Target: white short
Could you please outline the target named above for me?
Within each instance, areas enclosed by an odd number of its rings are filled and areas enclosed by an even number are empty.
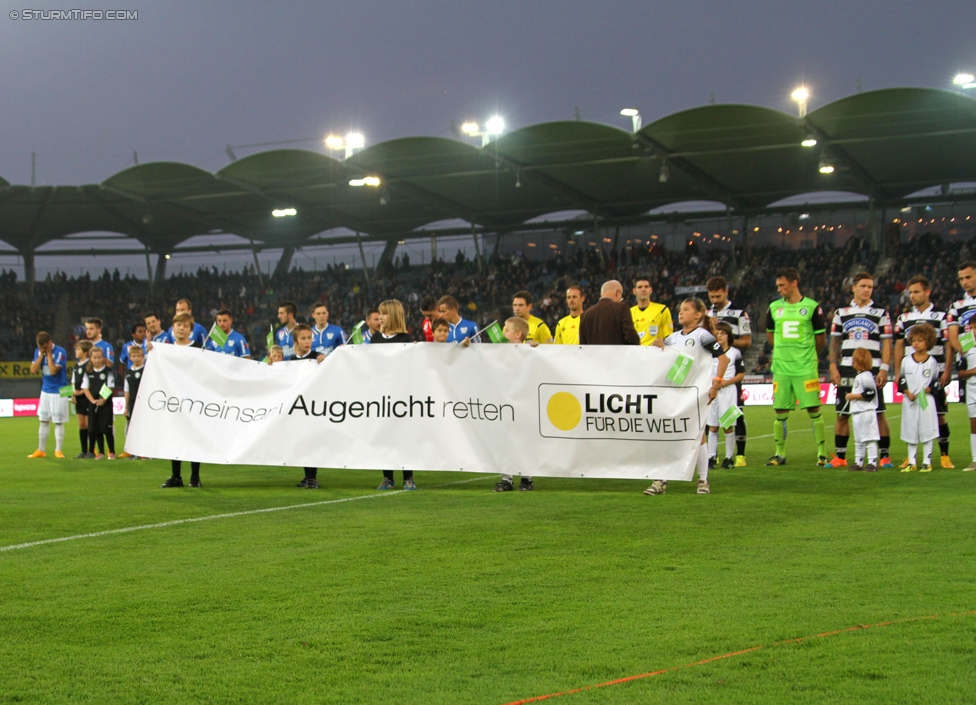
[[[876,442],[880,440],[880,436],[877,415],[874,411],[865,411],[851,414],[851,424],[853,427],[853,434],[856,442]]]
[[[918,401],[912,402],[905,397],[902,408],[901,429],[901,439],[906,443],[916,444],[931,441],[939,437],[938,422],[935,402],[930,396],[927,408],[922,410]]]
[[[736,394],[737,390],[734,385],[730,385],[718,390],[716,397],[708,407],[706,424],[711,427],[716,427],[720,426],[720,419],[727,410],[736,404]]]
[[[43,422],[53,422],[57,424],[67,423],[69,416],[69,400],[61,396],[57,393],[41,392],[38,413],[39,420]]]

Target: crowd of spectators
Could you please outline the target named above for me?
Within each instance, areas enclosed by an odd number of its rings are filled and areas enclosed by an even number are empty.
[[[270,278],[249,267],[240,272],[220,272],[215,268],[201,268],[195,273],[174,275],[150,287],[148,282],[106,271],[94,278],[87,274],[78,278],[56,274],[36,283],[32,298],[13,272],[0,271],[0,359],[27,360],[31,355],[37,330],[48,330],[68,351],[83,331],[83,319],[96,316],[104,320],[103,336],[117,345],[129,339],[130,327],[150,311],[165,321],[171,318],[176,300],[185,297],[193,303],[195,318],[208,328],[221,307],[233,311],[236,329],[247,337],[256,353],[262,355],[267,327],[277,324],[277,307],[282,300],[296,303],[301,319],[321,300],[329,307],[330,321],[348,331],[382,300],[394,298],[404,303],[411,334],[418,335],[422,318],[419,305],[422,296],[452,295],[461,303],[463,316],[483,326],[509,315],[512,293],[527,289],[535,299],[533,312],[551,327],[568,312],[563,295],[568,284],[580,284],[590,305],[599,299],[599,286],[608,278],[621,279],[628,294],[636,275],[650,278],[654,290],[653,299],[674,307],[696,286],[704,298],[703,284],[712,275],[721,274],[733,281],[731,299],[750,313],[757,346],[765,339],[764,316],[770,300],[776,298],[775,273],[779,267],[794,266],[800,270],[802,293],[821,302],[829,322],[834,309],[850,301],[850,275],[857,269],[877,270],[875,301],[889,308],[893,318],[908,306],[905,288],[910,277],[922,273],[932,281],[935,306],[946,309],[957,296],[955,264],[971,257],[970,245],[928,233],[900,246],[897,255],[883,260],[864,246],[864,237],[853,236],[845,247],[820,246],[802,250],[766,247],[736,252],[736,267],[727,249],[700,247],[694,242],[680,251],[670,251],[657,244],[635,250],[601,252],[594,247],[570,257],[559,255],[541,261],[514,255],[495,256],[479,264],[459,254],[453,261],[410,266],[408,259],[369,274],[340,265],[313,272],[296,269]],[[762,350],[752,373],[768,370],[769,350]]]

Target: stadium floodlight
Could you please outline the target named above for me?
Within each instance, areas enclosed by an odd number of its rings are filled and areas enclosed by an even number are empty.
[[[366,176],[362,178],[351,179],[349,182],[349,186],[356,187],[361,187],[365,186],[374,187],[379,187],[382,183],[380,178],[376,176]]]
[[[631,130],[635,133],[641,129],[642,119],[638,110],[634,108],[625,108],[620,111],[620,115],[631,118],[633,130]]]
[[[798,86],[791,94],[791,98],[797,103],[798,109],[798,116],[802,118],[807,114],[807,105],[810,95],[809,90],[804,86]]]
[[[953,79],[953,84],[961,89],[969,89],[976,88],[976,77],[971,73],[967,73],[963,72],[956,75]]]
[[[343,138],[337,135],[331,134],[325,138],[325,146],[329,149],[335,151],[343,149],[345,145]]]
[[[470,136],[477,136],[480,132],[478,123],[473,121],[469,121],[463,123],[460,128],[463,133]]]
[[[504,121],[500,116],[496,115],[487,120],[485,124],[485,132],[489,135],[500,135],[504,131],[505,125]]]
[[[819,164],[818,169],[821,174],[831,174],[835,171],[835,167],[831,161],[826,155],[822,153],[819,160]]]
[[[666,159],[662,164],[659,170],[659,183],[665,183],[669,180],[670,174],[668,165]]]
[[[297,215],[297,209],[289,207],[290,208],[286,208],[276,209],[272,211],[272,216],[276,218],[288,217],[292,217]]]
[[[815,147],[818,143],[817,139],[811,134],[806,136],[801,142],[801,146],[808,148]]]
[[[365,147],[365,139],[363,133],[353,132],[346,135],[345,141],[348,148],[357,149],[361,149]]]

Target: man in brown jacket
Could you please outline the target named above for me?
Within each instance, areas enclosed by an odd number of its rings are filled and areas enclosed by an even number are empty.
[[[623,301],[623,287],[618,280],[610,280],[602,285],[600,301],[582,313],[579,326],[579,339],[581,345],[640,345],[640,339],[635,329],[629,307]]]

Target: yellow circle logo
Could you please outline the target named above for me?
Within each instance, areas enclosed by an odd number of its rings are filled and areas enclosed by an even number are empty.
[[[547,415],[553,426],[563,431],[570,431],[578,425],[581,419],[582,413],[581,405],[575,396],[568,392],[562,391],[552,395],[547,405]]]

